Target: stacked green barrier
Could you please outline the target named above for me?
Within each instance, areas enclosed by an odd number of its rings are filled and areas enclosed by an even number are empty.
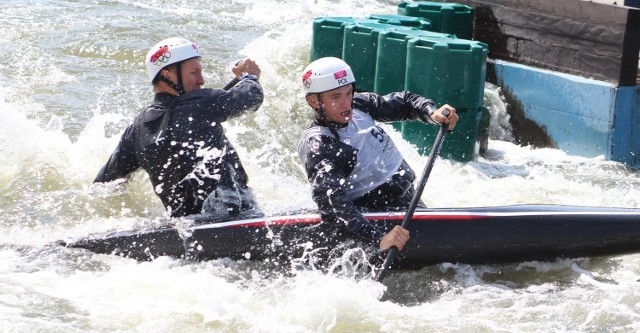
[[[359,91],[374,91],[375,74],[376,68],[379,33],[385,31],[412,31],[413,29],[409,27],[378,23],[357,23],[346,27],[345,26],[342,59],[350,65],[353,71],[357,82],[355,87]]]
[[[393,92],[405,90],[405,74],[407,50],[406,44],[411,38],[420,37],[439,39],[455,38],[451,35],[420,30],[400,31],[387,30],[379,33],[378,38],[377,58],[376,63],[373,91],[378,94],[383,95]],[[398,131],[402,131],[403,122],[393,122],[392,127]]]
[[[407,44],[409,40],[418,37],[437,40],[444,40],[455,38],[451,35],[434,32],[416,30],[402,31],[387,30],[379,33],[376,68],[375,77],[374,92],[382,95],[397,91],[405,90],[405,76],[407,56]]]
[[[431,29],[431,24],[428,20],[410,16],[398,15],[378,15],[374,14],[366,18],[342,17],[322,17],[314,19],[313,24],[313,31],[310,54],[310,62],[323,57],[327,57],[331,56],[341,58],[343,53],[344,33],[346,27],[356,24],[388,24],[388,26],[422,29]]]
[[[487,45],[480,42],[456,39],[439,41],[416,38],[408,41],[407,54],[406,79],[405,84],[406,89],[434,100],[438,105],[449,104],[457,109],[460,118],[453,133],[448,136],[447,141],[443,146],[441,154],[458,161],[471,161],[479,151],[481,139],[485,133],[480,133],[482,126],[489,126],[481,120],[486,119],[486,113],[482,110],[486,69]],[[421,149],[429,149],[437,134],[437,127],[417,122],[405,122],[402,127],[402,135],[406,140],[415,144]]]
[[[357,91],[372,91],[382,95],[397,91],[408,90],[434,100],[438,105],[449,104],[457,108],[460,119],[454,131],[447,139],[441,152],[443,156],[460,161],[471,161],[478,152],[484,152],[487,148],[489,120],[489,111],[483,104],[484,84],[486,73],[487,44],[455,37],[471,37],[473,12],[470,7],[447,3],[417,2],[407,3],[403,2],[398,5],[398,15],[373,14],[366,18],[338,17],[318,18],[314,20],[310,60],[331,56],[342,58],[352,67],[357,81],[356,87]],[[391,125],[402,133],[403,138],[417,146],[419,151],[424,154],[429,152],[437,132],[437,126],[423,124],[419,122],[404,122]],[[448,33],[429,31],[425,29],[437,29]]]
[[[371,19],[367,19],[348,17],[324,17],[314,19],[313,24],[313,34],[311,43],[310,58],[310,62],[325,57],[336,57],[341,58],[343,51],[343,39],[345,27],[355,24],[357,22],[363,22],[376,23],[377,21]]]
[[[367,17],[381,23],[357,23],[351,26],[346,27],[344,33],[343,55],[342,59],[346,61],[351,66],[357,81],[356,88],[359,91],[375,91],[376,71],[378,56],[379,33],[386,31],[400,31],[400,33],[410,35],[422,34],[431,35],[427,32],[418,32],[421,30],[427,30],[431,29],[430,21],[414,17],[399,15],[392,15],[374,14]],[[395,122],[391,124],[397,131],[401,131],[402,122]]]
[[[474,109],[479,107],[483,104],[484,87],[486,75],[486,63],[488,48],[485,43],[475,41],[454,39],[414,38],[407,42],[406,72],[404,85],[406,89],[431,98],[439,104],[449,104],[457,108],[468,109]]]
[[[397,13],[401,15],[417,17],[428,19],[431,23],[433,31],[452,34],[461,39],[471,39],[473,32],[473,8],[465,5],[454,3],[448,3],[424,1],[417,1],[413,2],[400,2],[397,7]]]

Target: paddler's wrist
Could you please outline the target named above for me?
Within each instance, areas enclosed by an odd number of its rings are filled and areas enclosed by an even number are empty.
[[[258,79],[260,78],[256,75],[251,74],[247,73],[243,73],[239,79],[242,81],[242,80],[249,79],[256,81],[260,80]]]
[[[423,115],[425,116],[423,120],[423,122],[429,123],[432,124],[437,124],[437,123],[432,117],[432,116],[437,109],[436,105],[433,103],[427,103]]]

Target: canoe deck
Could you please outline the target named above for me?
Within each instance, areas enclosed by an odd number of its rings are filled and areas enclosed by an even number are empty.
[[[482,264],[556,260],[560,258],[572,258],[626,254],[640,252],[640,209],[587,207],[547,205],[516,205],[510,206],[467,208],[421,209],[416,211],[408,228],[411,233],[411,238],[391,268],[415,269],[443,262]],[[98,253],[119,255],[140,260],[151,260],[159,256],[169,256],[188,259],[205,260],[220,258],[265,260],[298,257],[307,247],[336,247],[349,238],[330,224],[322,222],[318,214],[303,214],[259,218],[217,223],[200,219],[197,225],[184,228],[166,227],[147,230],[133,230],[94,235],[67,243],[68,247],[85,249]],[[363,214],[377,227],[387,230],[402,222],[405,212],[379,212]]]

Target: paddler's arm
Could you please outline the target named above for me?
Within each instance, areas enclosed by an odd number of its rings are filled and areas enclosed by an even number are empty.
[[[312,187],[312,196],[318,207],[323,221],[334,223],[340,228],[347,231],[355,238],[374,244],[380,244],[384,234],[363,217],[352,201],[347,198],[344,186],[349,186],[345,182],[352,168],[349,164],[349,152],[334,139],[323,135],[319,135],[310,138],[306,143],[300,143],[306,146],[302,148],[304,162],[308,178]]]
[[[313,186],[313,197],[320,208],[321,215],[323,220],[334,221],[338,223],[343,223],[346,228],[351,234],[357,238],[370,243],[378,245],[381,250],[386,251],[395,246],[401,251],[409,238],[409,231],[397,225],[385,235],[366,219],[346,196],[342,188],[337,186],[337,190],[332,190],[328,187],[321,186],[317,187]]]
[[[264,95],[263,90],[259,81],[260,69],[251,59],[246,59],[236,64],[232,71],[236,77],[237,83],[228,84],[231,86],[220,89],[201,89],[181,96],[181,104],[189,104],[196,112],[208,117],[210,122],[220,123],[247,113],[258,111],[264,100]]]
[[[94,180],[94,183],[100,182],[100,183],[113,181],[119,179],[124,178],[131,173],[138,169],[140,166],[136,158],[134,149],[133,126],[129,126],[122,135],[118,144],[118,145],[109,158],[107,162],[98,173]]]
[[[373,226],[358,210],[346,196],[338,181],[329,177],[325,172],[321,171],[310,177],[312,181],[312,196],[318,207],[323,220],[329,222],[336,223],[338,227],[347,231],[355,238],[374,244],[380,244],[383,237],[382,232]],[[321,166],[327,166],[325,163]]]
[[[353,103],[354,107],[364,112],[368,113],[376,120],[384,122],[393,121],[416,120],[434,124],[449,123],[449,130],[453,130],[458,119],[456,109],[447,104],[437,108],[434,101],[408,91],[401,91],[392,93],[385,95],[378,95],[374,93],[359,93],[354,95]],[[449,110],[449,115],[445,116],[441,113],[445,110]]]
[[[228,90],[229,99],[230,105],[226,105],[223,109],[237,110],[240,112],[231,112],[229,117],[234,117],[247,112],[256,112],[262,104],[264,99],[263,91],[259,81],[261,70],[257,63],[249,57],[236,63],[231,70],[239,82],[233,87]]]
[[[189,104],[193,111],[209,117],[209,121],[217,123],[221,123],[244,114],[257,111],[262,104],[264,99],[263,90],[256,76],[248,75],[233,87],[229,90],[219,89],[203,89],[181,96],[181,104]]]

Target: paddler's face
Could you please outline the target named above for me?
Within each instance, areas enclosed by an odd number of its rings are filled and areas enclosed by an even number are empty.
[[[353,85],[351,84],[326,92],[320,94],[319,101],[316,93],[307,96],[307,101],[312,108],[317,109],[319,105],[322,105],[324,112],[326,118],[330,121],[341,124],[346,124],[351,120],[352,116]]]
[[[202,70],[201,63],[199,58],[193,58],[185,61],[181,63],[181,67],[183,83],[183,87],[185,94],[193,91],[199,90],[201,86],[205,84],[202,74]],[[164,74],[171,80],[177,83],[177,72],[176,68],[172,66],[169,70],[163,70],[169,73]]]

